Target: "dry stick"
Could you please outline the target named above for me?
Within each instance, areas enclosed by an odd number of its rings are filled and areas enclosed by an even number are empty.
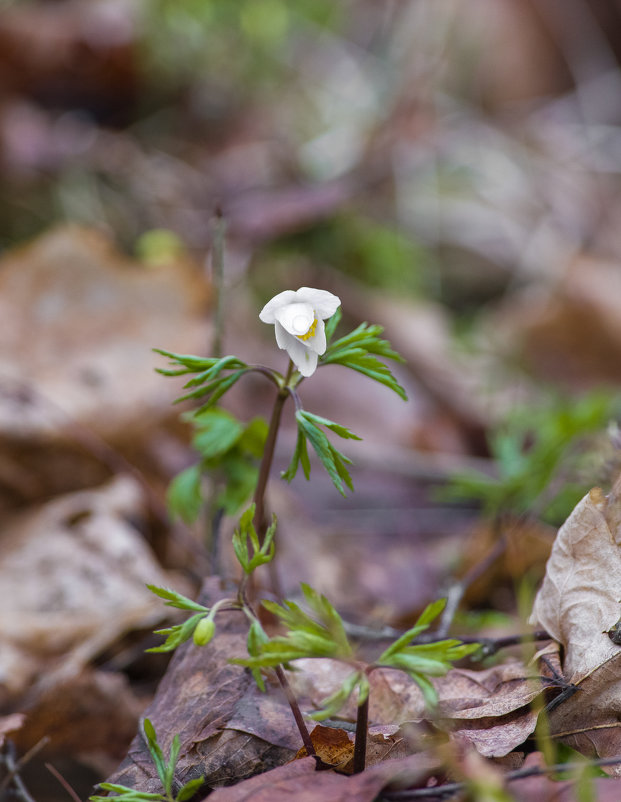
[[[447,594],[447,603],[440,620],[439,626],[434,634],[442,638],[446,637],[463,596],[470,585],[474,583],[506,550],[506,539],[503,535],[483,559],[472,567],[459,582],[454,583]],[[498,521],[494,528],[499,528]]]
[[[0,794],[13,783],[13,785],[17,796],[25,802],[35,802],[22,781],[19,772],[50,740],[49,736],[45,736],[39,741],[18,760],[16,760],[15,745],[9,740],[6,741],[4,754],[0,756],[0,760],[6,765],[7,773],[0,784]]]
[[[73,802],[82,802],[79,796],[76,792],[68,782],[60,773],[54,766],[46,762],[44,765],[49,772],[54,776],[66,791],[71,798],[72,798]]]
[[[509,772],[503,778],[507,783],[534,776],[541,776],[553,773],[577,771],[586,767],[602,767],[621,763],[621,756],[607,758],[579,763],[556,764],[549,766],[520,769]],[[433,787],[390,792],[386,792],[379,798],[388,802],[396,802],[400,800],[421,799],[453,795],[463,790],[466,786],[466,782],[455,782]]]

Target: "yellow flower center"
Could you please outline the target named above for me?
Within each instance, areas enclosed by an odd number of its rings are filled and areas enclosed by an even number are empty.
[[[306,341],[315,335],[317,325],[318,321],[316,317],[315,317],[312,323],[306,333],[302,335],[297,335],[299,340]]]

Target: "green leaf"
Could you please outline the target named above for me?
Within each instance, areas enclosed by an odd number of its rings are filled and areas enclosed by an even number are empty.
[[[403,399],[408,400],[404,389],[399,384],[389,369],[376,357],[378,356],[398,362],[404,362],[403,358],[391,348],[390,343],[379,336],[384,330],[381,326],[364,323],[349,334],[330,344],[321,358],[321,364],[340,364],[361,373],[393,390]]]
[[[181,472],[171,481],[167,493],[167,505],[172,518],[180,518],[187,524],[195,523],[203,504],[201,488],[201,476],[200,465],[194,465]]]
[[[351,478],[344,466],[344,462],[349,462],[348,458],[332,446],[325,435],[314,422],[304,416],[305,414],[301,409],[296,412],[297,424],[303,431],[329,475],[335,487],[344,496],[343,482],[352,489]],[[338,458],[338,466],[334,459]]]
[[[224,410],[210,408],[194,415],[193,421],[197,431],[193,439],[193,447],[206,459],[213,459],[229,451],[240,439],[244,431],[243,425],[232,415]]]
[[[143,730],[151,756],[162,784],[166,789],[166,768],[163,753],[157,741],[156,733],[152,723],[147,717],[143,722]]]
[[[237,444],[242,451],[257,459],[262,457],[268,432],[268,425],[264,418],[260,417],[254,417],[246,426]]]
[[[176,399],[174,403],[179,403],[186,400],[195,399],[208,395],[208,400],[197,412],[197,414],[215,405],[220,398],[247,372],[248,368],[244,368],[226,377],[220,377],[201,387]]]
[[[326,598],[307,585],[302,585],[304,596],[314,616],[301,609],[296,603],[286,600],[281,604],[266,600],[262,602],[263,606],[278,617],[287,628],[287,634],[266,640],[263,630],[258,631],[248,649],[249,657],[231,661],[254,669],[265,668],[292,661],[304,657],[328,657],[349,659],[354,652],[347,639],[342,620],[336,610]]]
[[[196,613],[180,625],[175,625],[167,629],[156,630],[155,634],[167,635],[166,641],[161,645],[147,649],[146,651],[152,653],[160,653],[172,651],[177,648],[192,637],[194,630],[197,625],[204,617],[204,613]]]
[[[218,494],[216,498],[216,504],[224,509],[227,515],[236,515],[252,495],[255,488],[258,474],[258,469],[252,460],[238,451],[238,445],[213,466],[213,470],[221,472],[224,482],[224,487]]]
[[[147,583],[146,587],[156,595],[166,601],[166,606],[182,609],[201,612],[210,612],[208,608],[194,601],[171,589],[157,586]]]
[[[327,346],[331,343],[336,329],[342,318],[342,312],[339,306],[331,318],[326,322],[325,327],[325,332]]]
[[[255,657],[259,655],[263,646],[270,640],[257,619],[253,619],[250,626],[247,638],[247,649],[248,653],[251,657]],[[265,684],[260,668],[251,668],[252,675],[257,685],[262,692],[266,692]]]
[[[334,432],[343,439],[348,439],[361,440],[361,438],[345,427],[321,416],[309,412],[305,410],[300,410],[300,415],[305,419],[316,425],[322,425]]]
[[[166,767],[164,788],[168,796],[172,794],[172,787],[176,765],[179,754],[181,744],[179,735],[175,734],[171,744],[168,763]]]
[[[363,675],[363,672],[354,672],[346,678],[340,688],[321,703],[321,709],[310,714],[311,719],[320,721],[333,716],[338,713],[360,682]]]
[[[193,779],[184,784],[176,796],[176,802],[185,802],[195,795],[203,785],[205,781],[204,775],[200,777]]]
[[[290,463],[287,469],[281,473],[281,477],[290,483],[295,476],[300,462],[302,450],[306,445],[306,440],[304,432],[299,426],[296,443],[293,455]]]

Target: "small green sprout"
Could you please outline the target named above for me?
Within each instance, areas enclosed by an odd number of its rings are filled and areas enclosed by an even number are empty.
[[[195,778],[184,784],[174,794],[174,785],[180,786],[175,777],[175,771],[181,745],[179,735],[174,736],[170,749],[168,761],[164,757],[163,751],[158,743],[156,733],[152,723],[149,719],[145,718],[143,724],[143,735],[164,790],[164,793],[150,793],[138,791],[123,785],[105,782],[99,784],[100,789],[114,793],[114,796],[104,796],[94,795],[89,798],[90,802],[107,802],[111,799],[123,802],[186,802],[196,794],[204,783],[204,776]]]

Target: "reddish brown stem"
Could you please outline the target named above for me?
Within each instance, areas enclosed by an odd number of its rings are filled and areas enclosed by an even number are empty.
[[[368,695],[364,702],[358,706],[357,713],[356,730],[353,761],[353,775],[364,771],[366,763],[366,754],[368,725],[369,703]]]
[[[265,495],[274,454],[277,436],[284,404],[289,394],[287,386],[293,370],[293,364],[290,360],[283,387],[279,390],[274,404],[258,478],[254,496],[255,510],[254,523],[261,543],[267,527],[267,522],[265,512]]]
[[[308,756],[316,757],[316,753],[307,727],[296,698],[290,686],[282,666],[279,665],[275,667],[275,672],[289,704]]]

